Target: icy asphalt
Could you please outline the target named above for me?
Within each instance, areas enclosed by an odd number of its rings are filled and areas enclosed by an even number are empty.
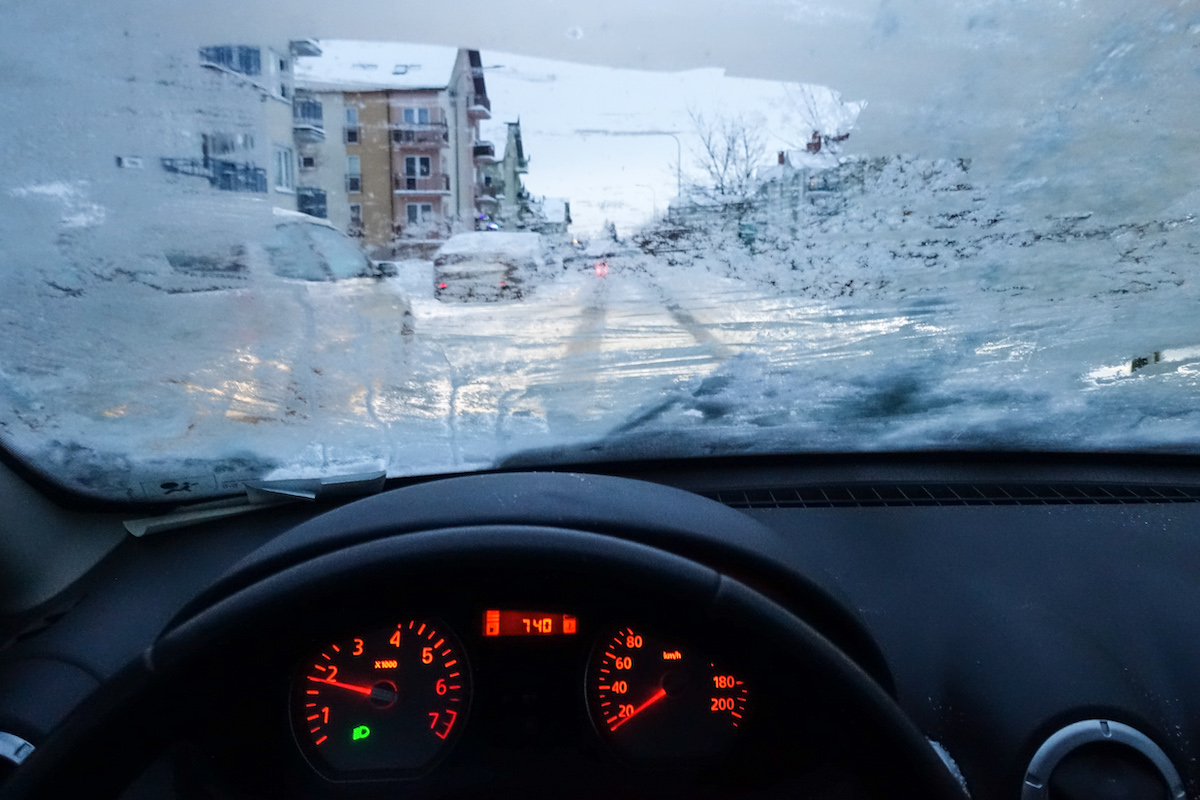
[[[185,484],[191,497],[233,491],[247,479],[387,470],[392,475],[431,474],[517,463],[709,453],[994,447],[1045,449],[1188,449],[1200,440],[1200,415],[1194,407],[1200,367],[1196,288],[1189,276],[1170,280],[1180,254],[1194,251],[1195,225],[1189,223],[1136,240],[1119,230],[1106,233],[1152,266],[1155,252],[1170,251],[1155,274],[1134,264],[1144,282],[1113,269],[1046,274],[1054,237],[1012,251],[1035,254],[995,275],[979,268],[929,268],[934,243],[890,269],[902,288],[870,287],[836,293],[785,282],[760,269],[754,276],[722,274],[741,254],[675,266],[632,250],[608,258],[604,276],[586,259],[512,303],[447,303],[434,299],[430,262],[401,261],[397,278],[309,282],[262,275],[248,287],[171,293],[129,281],[94,282],[77,294],[28,281],[26,302],[6,306],[3,366],[6,404],[14,411],[3,432],[22,450],[93,491],[141,499],[162,497]],[[404,332],[405,304],[412,310],[415,332]]]

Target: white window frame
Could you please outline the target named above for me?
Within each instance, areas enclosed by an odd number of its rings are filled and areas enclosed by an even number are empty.
[[[434,215],[432,203],[424,202],[406,203],[406,219],[409,224],[420,224],[432,222]],[[414,216],[414,208],[416,212]]]
[[[357,194],[362,192],[362,183],[361,160],[360,156],[354,155],[347,155],[346,160],[346,186],[348,194]],[[352,180],[357,182],[357,189],[353,188]]]
[[[409,178],[432,177],[432,161],[430,157],[426,156],[405,156],[405,166],[404,177]],[[410,160],[415,165],[415,172],[409,172],[409,164]],[[425,172],[420,172],[423,161],[427,168]]]
[[[363,225],[362,214],[362,205],[359,203],[349,203],[350,215],[350,227],[353,228],[361,229]]]
[[[294,151],[289,147],[282,145],[276,144],[274,148],[275,162],[275,174],[274,187],[277,192],[294,193],[296,184],[296,163]]]
[[[431,124],[433,116],[431,110],[427,107],[411,107],[403,109],[402,117],[404,124],[415,124],[426,125]],[[421,119],[422,115],[426,118]]]

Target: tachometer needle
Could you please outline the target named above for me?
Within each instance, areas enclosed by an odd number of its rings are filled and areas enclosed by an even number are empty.
[[[667,691],[663,688],[659,688],[654,694],[641,704],[635,708],[626,716],[620,719],[610,726],[610,731],[614,731],[647,708],[667,696]]]
[[[397,693],[377,684],[371,687],[345,683],[337,681],[308,676],[310,681],[345,689],[358,693],[376,700],[387,702],[394,702],[397,698]]]

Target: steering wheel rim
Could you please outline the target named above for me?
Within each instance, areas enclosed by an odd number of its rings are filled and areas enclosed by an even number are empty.
[[[568,572],[599,568],[634,585],[655,585],[691,608],[703,603],[712,617],[729,619],[771,640],[775,658],[808,665],[848,701],[847,714],[858,720],[864,736],[886,743],[893,755],[894,787],[889,796],[960,799],[966,795],[925,738],[894,701],[866,672],[812,627],[775,602],[726,574],[658,548],[597,532],[532,525],[477,525],[390,535],[359,542],[292,563],[242,586],[170,627],[153,646],[88,700],[28,758],[4,788],[3,797],[32,798],[99,795],[123,786],[146,765],[136,752],[143,742],[166,738],[152,724],[181,725],[184,721],[161,710],[177,704],[185,710],[180,678],[204,668],[217,644],[252,636],[273,618],[303,605],[302,599],[365,575],[410,575],[442,565],[462,562],[464,552],[482,563],[535,563]]]

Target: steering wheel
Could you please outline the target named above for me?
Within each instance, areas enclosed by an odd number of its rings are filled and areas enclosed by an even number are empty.
[[[0,792],[6,799],[117,796],[169,742],[184,735],[198,718],[237,702],[240,681],[266,680],[255,665],[325,623],[384,604],[465,593],[475,595],[515,584],[560,597],[614,596],[616,603],[673,622],[690,636],[717,629],[745,652],[764,654],[772,670],[787,677],[776,685],[820,698],[832,736],[869,764],[869,785],[887,797],[959,800],[967,795],[929,743],[879,683],[808,620],[844,628],[854,620],[832,597],[802,576],[781,573],[777,535],[744,515],[692,494],[655,485],[608,477],[536,473],[464,477],[422,484],[356,501],[310,520],[260,548],[183,610],[144,654],[101,687],[31,755]],[[799,588],[805,619],[730,574],[769,575],[770,580]],[[370,788],[327,785],[310,796],[373,796]],[[565,788],[523,782],[525,796],[561,796]],[[513,786],[474,787],[483,795],[512,790]]]

